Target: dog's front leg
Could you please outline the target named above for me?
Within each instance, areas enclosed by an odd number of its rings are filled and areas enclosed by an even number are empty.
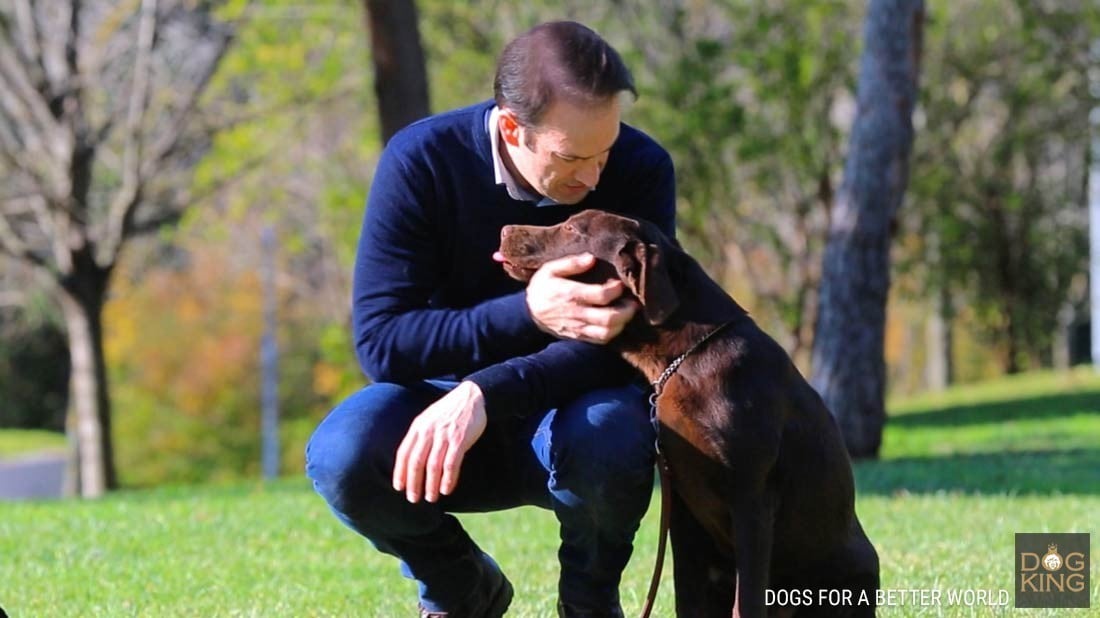
[[[733,510],[733,528],[736,545],[737,576],[735,602],[732,615],[736,618],[764,618],[767,614],[765,600],[769,577],[773,535],[774,509],[763,496],[751,496]]]
[[[734,596],[736,574],[733,556],[712,538],[691,512],[679,494],[672,492],[670,533],[673,556],[676,616],[680,618],[720,618],[727,615],[734,603]]]

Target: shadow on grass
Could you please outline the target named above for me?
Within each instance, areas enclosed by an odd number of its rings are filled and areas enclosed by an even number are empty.
[[[947,427],[1030,419],[1051,419],[1076,414],[1093,414],[1100,415],[1100,391],[1070,393],[1062,395],[1050,395],[966,405],[952,405],[924,412],[890,416],[887,422],[894,427],[921,427],[942,426]]]
[[[957,427],[981,423],[1031,419],[1039,420],[1061,418],[1082,413],[1089,413],[1100,416],[1100,390],[1083,393],[1075,393],[999,401],[988,401],[981,404],[948,406],[924,412],[917,412],[906,415],[891,416],[887,421],[894,427]]]
[[[854,465],[858,492],[865,495],[894,495],[905,492],[912,493],[960,492],[972,494],[1009,494],[1032,495],[1075,494],[1100,495],[1100,449],[1075,449],[1068,450],[1005,452],[904,458],[860,462]]]

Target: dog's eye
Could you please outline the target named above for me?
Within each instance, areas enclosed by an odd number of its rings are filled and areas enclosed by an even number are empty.
[[[574,225],[570,224],[565,224],[563,228],[566,232],[575,233],[579,232],[578,231]]]

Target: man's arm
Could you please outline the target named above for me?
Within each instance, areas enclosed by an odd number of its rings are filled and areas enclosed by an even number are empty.
[[[438,201],[432,176],[388,147],[379,161],[364,222],[354,276],[353,328],[358,359],[364,372],[374,380],[403,382],[450,374],[465,375],[515,357],[527,355],[554,341],[546,332],[553,332],[557,337],[603,343],[619,331],[630,313],[621,307],[600,307],[621,293],[621,284],[590,286],[567,280],[568,269],[553,274],[541,273],[536,277],[553,281],[536,281],[528,290],[492,299],[466,309],[429,309],[429,299],[441,282],[438,232],[435,210]],[[652,220],[671,236],[673,232],[675,190],[671,159],[659,148],[645,160],[629,162],[636,167],[632,195],[624,196],[624,203],[634,206],[630,214]],[[574,380],[557,368],[550,372],[571,382],[582,382],[592,373],[589,367],[574,367]],[[586,290],[575,306],[567,298],[578,285]],[[558,362],[554,356],[544,362]]]
[[[398,450],[393,476],[393,489],[405,492],[409,502],[418,502],[422,497],[431,502],[451,493],[457,484],[464,454],[483,432],[490,416],[520,414],[555,407],[599,386],[625,382],[632,372],[623,360],[606,347],[572,340],[554,342],[537,353],[511,358],[471,374],[453,390],[428,408],[415,419]],[[649,195],[651,208],[628,213],[655,221],[670,237],[674,237],[674,186],[671,162],[662,150],[663,158],[652,168],[638,167],[643,172],[635,186]]]
[[[619,356],[603,346],[574,341],[560,341],[533,355],[511,359],[470,376],[415,418],[397,450],[392,478],[393,489],[405,492],[408,502],[415,503],[422,499],[435,503],[441,495],[449,495],[458,484],[463,456],[483,433],[490,419],[501,414],[526,414],[535,410],[557,407],[606,383],[625,383],[633,371]],[[579,366],[589,368],[578,376],[572,369]],[[487,411],[491,409],[497,412],[492,417]]]
[[[462,375],[513,356],[531,353],[553,340],[537,328],[528,311],[524,291],[505,296],[462,309],[429,308],[430,298],[441,284],[439,237],[446,231],[437,230],[435,182],[428,171],[403,157],[392,145],[384,150],[375,174],[363,224],[354,273],[352,319],[357,357],[364,372],[375,381],[405,382],[450,374]]]

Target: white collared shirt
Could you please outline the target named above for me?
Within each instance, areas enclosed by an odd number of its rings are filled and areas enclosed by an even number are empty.
[[[490,113],[487,124],[487,130],[490,138],[492,155],[494,167],[495,184],[505,186],[510,197],[516,200],[534,202],[536,206],[545,206],[558,205],[559,203],[548,197],[528,191],[521,186],[511,174],[502,160],[500,152],[500,139],[499,122],[500,110],[499,106],[494,106]]]

